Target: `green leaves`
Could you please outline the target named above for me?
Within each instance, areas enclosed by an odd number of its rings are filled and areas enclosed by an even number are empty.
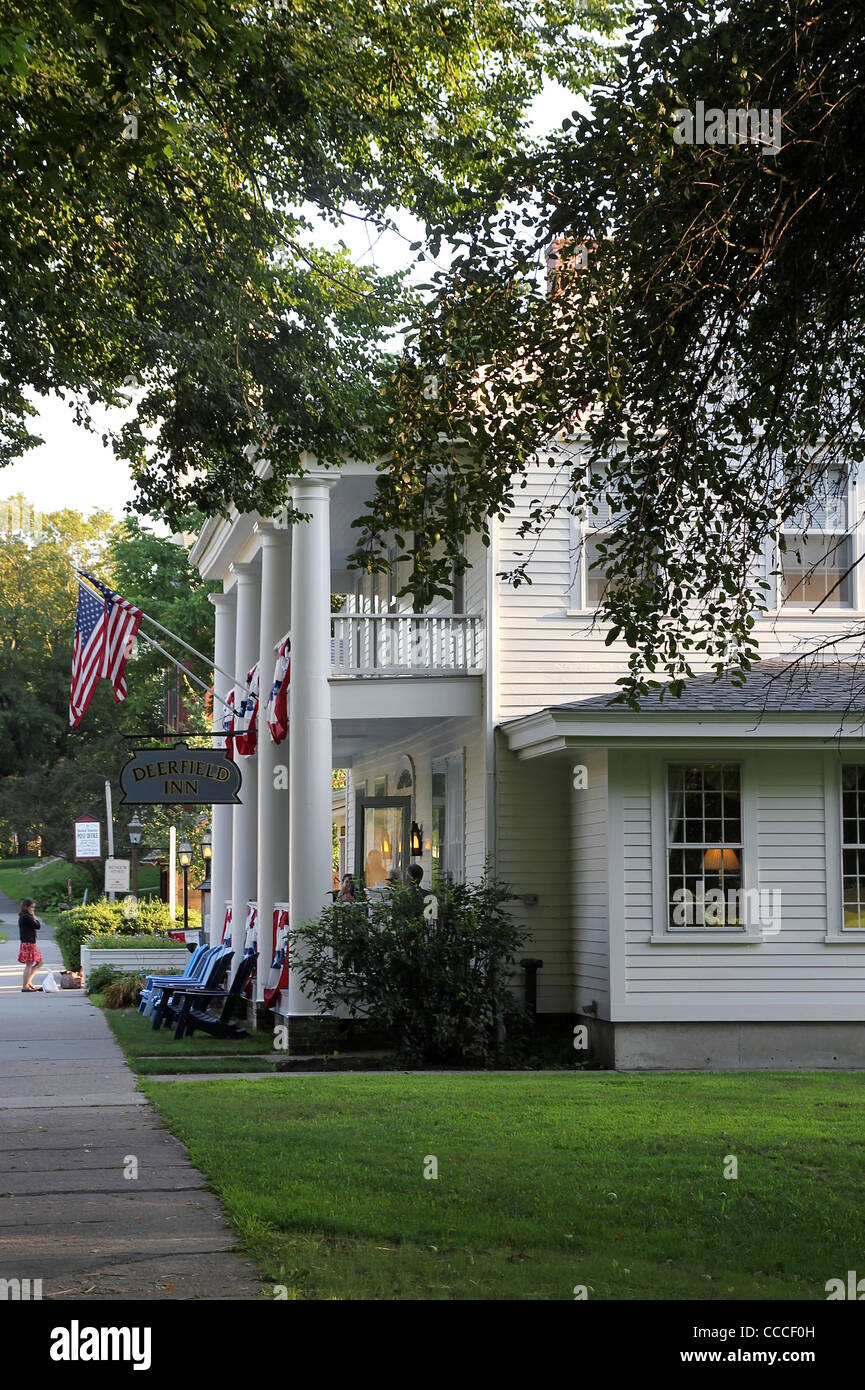
[[[603,492],[590,482],[590,465],[604,466],[626,516],[598,547],[608,587],[599,611],[609,642],[622,638],[632,650],[625,691],[636,699],[655,669],[677,682],[697,664],[734,665],[754,652],[754,617],[774,601],[772,550],[780,522],[815,497],[821,474],[865,456],[859,418],[865,390],[862,306],[865,301],[865,155],[857,132],[865,123],[865,100],[855,75],[865,32],[865,12],[850,19],[824,0],[787,14],[766,0],[746,0],[722,20],[705,7],[652,6],[651,18],[616,55],[618,74],[593,94],[594,121],[572,120],[540,147],[517,152],[506,165],[507,197],[492,202],[429,301],[417,333],[389,385],[396,465],[380,479],[356,559],[362,564],[368,537],[392,529],[413,532],[415,566],[407,584],[418,598],[443,581],[468,532],[480,530],[490,515],[515,514],[515,529],[528,555],[562,509],[592,518]],[[754,143],[674,145],[671,116],[676,107],[740,108],[746,72],[748,105],[782,117],[783,139],[776,152]],[[446,386],[433,406],[419,397],[416,382],[446,368]],[[516,556],[505,574],[515,586],[529,580],[533,560]],[[552,440],[554,483],[543,477]]]

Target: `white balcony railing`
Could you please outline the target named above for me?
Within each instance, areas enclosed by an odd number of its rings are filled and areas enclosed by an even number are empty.
[[[410,613],[392,614],[340,614],[332,616],[331,647],[332,675],[340,676],[394,675],[440,673],[460,674],[477,672],[483,669],[483,618],[478,615],[418,615]]]

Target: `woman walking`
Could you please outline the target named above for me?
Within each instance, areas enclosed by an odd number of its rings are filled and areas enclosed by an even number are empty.
[[[18,921],[20,946],[18,960],[24,967],[22,992],[42,992],[42,987],[32,987],[31,980],[44,960],[36,943],[36,933],[40,928],[41,924],[35,916],[35,901],[31,898],[25,898],[21,904]]]

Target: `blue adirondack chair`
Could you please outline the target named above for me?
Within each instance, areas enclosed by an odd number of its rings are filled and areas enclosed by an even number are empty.
[[[154,1003],[154,987],[157,983],[180,982],[190,982],[199,979],[203,968],[203,959],[208,953],[211,948],[201,944],[190,956],[185,969],[181,976],[160,976],[156,975],[148,976],[145,985],[142,989],[138,1011],[146,1016],[151,1013]]]
[[[231,1021],[231,1013],[245,1005],[244,991],[255,970],[258,952],[252,951],[244,956],[229,989],[206,989],[194,986],[183,987],[174,993],[167,1008],[175,1024],[175,1039],[181,1039],[186,1034],[191,1035],[198,1029],[218,1038],[240,1038],[246,1036],[246,1029]],[[214,1011],[218,1005],[222,1006],[218,1013]]]
[[[158,984],[153,988],[156,998],[152,1013],[154,1030],[158,1031],[167,1015],[170,1016],[173,994],[179,989],[195,992],[199,990],[212,990],[218,987],[229,967],[234,953],[231,947],[212,947],[204,959],[205,970],[199,980],[183,983],[176,977]]]

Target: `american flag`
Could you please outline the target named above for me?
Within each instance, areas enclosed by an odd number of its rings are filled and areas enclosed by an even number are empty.
[[[103,677],[111,680],[116,703],[126,698],[125,666],[144,615],[141,611],[85,572],[75,570],[80,576],[73,655],[69,718],[72,728],[79,725],[90,703],[98,680]]]

